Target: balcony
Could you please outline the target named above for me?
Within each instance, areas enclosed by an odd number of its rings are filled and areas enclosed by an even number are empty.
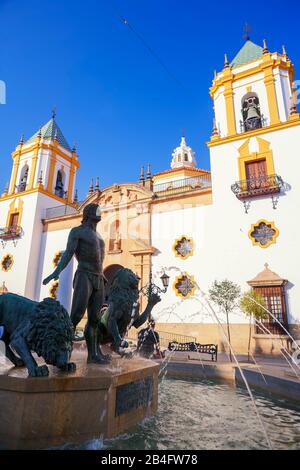
[[[55,190],[55,195],[63,199],[67,199],[67,191],[64,191],[64,189],[59,187],[56,187]]]
[[[27,189],[26,188],[27,183],[25,182],[21,182],[20,184],[16,186],[16,190],[18,190],[15,192],[23,192]]]
[[[280,192],[284,184],[282,178],[276,174],[274,175],[265,175],[251,178],[247,180],[238,181],[231,185],[231,189],[238,199],[243,200],[241,199],[252,198],[257,196],[270,195],[275,194]]]
[[[211,188],[211,176],[208,172],[208,174],[204,174],[200,176],[193,177],[181,179],[164,183],[158,184],[153,185],[153,191],[156,197],[162,197],[190,191],[200,190],[208,188]]]
[[[243,133],[252,131],[260,128],[264,128],[269,126],[268,120],[262,114],[262,116],[255,120],[254,119],[251,123],[251,120],[247,122],[245,121],[240,120],[239,125],[240,123],[240,133]]]
[[[53,219],[58,217],[62,217],[68,215],[78,214],[79,213],[76,207],[66,204],[62,205],[49,208],[46,209],[45,218],[46,219]]]
[[[11,240],[22,237],[23,231],[22,227],[18,226],[8,226],[10,227],[0,228],[0,240],[6,241]]]
[[[22,227],[18,226],[9,226],[4,228],[0,228],[0,241],[3,248],[6,246],[7,242],[11,242],[16,246],[19,240],[23,235],[24,233]]]

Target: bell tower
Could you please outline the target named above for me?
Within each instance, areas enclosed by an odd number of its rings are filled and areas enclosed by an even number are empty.
[[[13,286],[15,292],[33,299],[37,298],[37,286],[40,282],[39,275],[39,268],[40,248],[43,242],[43,220],[46,216],[46,210],[56,206],[73,204],[75,181],[79,163],[75,147],[71,149],[57,123],[54,112],[51,119],[36,132],[32,137],[25,141],[23,135],[12,156],[13,163],[10,181],[6,186],[0,197],[0,282],[5,282],[9,291]]]
[[[279,125],[298,118],[298,114],[294,106],[294,94],[293,90],[294,72],[294,67],[286,52],[285,47],[283,47],[282,53],[270,53],[265,39],[262,47],[256,44],[247,38],[246,42],[230,63],[226,53],[223,70],[215,74],[210,92],[214,103],[215,121],[215,128],[214,137],[224,138],[256,129]]]
[[[11,196],[15,194],[23,193],[22,196],[33,191],[41,192],[49,197],[62,202],[72,203],[74,195],[74,187],[77,169],[79,168],[78,158],[75,146],[71,149],[62,132],[56,122],[54,112],[52,118],[43,126],[29,139],[25,143],[22,137],[16,149],[12,154],[13,166],[10,183],[1,197]]]

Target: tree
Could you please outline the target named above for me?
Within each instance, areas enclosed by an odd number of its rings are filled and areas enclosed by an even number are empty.
[[[249,291],[244,293],[240,301],[240,308],[245,315],[249,317],[249,328],[248,351],[248,360],[249,362],[252,328],[252,319],[258,320],[262,320],[268,318],[268,314],[266,310],[266,304],[264,299],[262,295],[258,292],[254,290],[250,289]]]
[[[231,340],[229,318],[229,314],[236,306],[237,299],[240,295],[241,291],[239,286],[233,282],[226,279],[219,282],[215,280],[212,286],[209,290],[209,295],[211,300],[221,308],[226,315],[227,326],[228,340],[230,346],[229,351],[230,361],[232,361],[231,346]]]

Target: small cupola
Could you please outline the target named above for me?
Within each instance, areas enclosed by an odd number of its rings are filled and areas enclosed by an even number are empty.
[[[180,145],[176,148],[174,150],[172,154],[171,168],[174,169],[176,168],[189,167],[195,168],[196,166],[195,154],[191,147],[188,146],[186,142],[184,135],[181,139]]]

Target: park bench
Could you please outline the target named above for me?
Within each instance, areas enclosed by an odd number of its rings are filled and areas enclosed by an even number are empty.
[[[176,341],[173,341],[169,343],[168,348],[169,351],[184,352],[195,352],[203,354],[207,354],[211,355],[211,360],[217,362],[218,346],[214,344],[201,344],[193,342],[184,343],[180,343]]]

